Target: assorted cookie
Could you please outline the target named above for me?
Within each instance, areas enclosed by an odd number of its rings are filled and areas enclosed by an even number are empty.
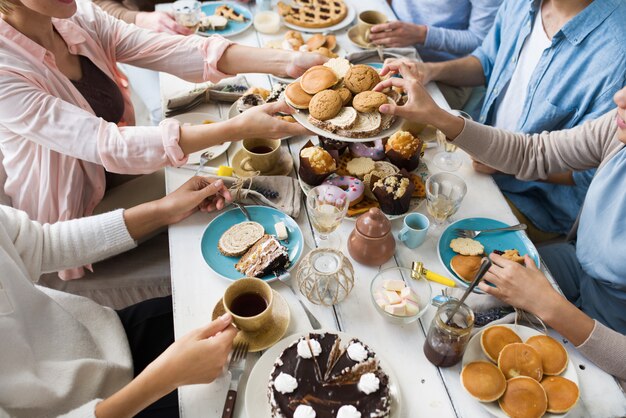
[[[523,342],[519,335],[511,328],[499,325],[485,328],[480,337],[481,346],[484,354],[490,361],[477,361],[464,365],[461,374],[461,383],[465,390],[480,402],[498,402],[499,407],[510,417],[542,417],[546,412],[557,413],[565,413],[574,407],[579,397],[579,389],[576,383],[559,375],[566,370],[568,363],[567,351],[558,341],[547,335],[535,335]]]

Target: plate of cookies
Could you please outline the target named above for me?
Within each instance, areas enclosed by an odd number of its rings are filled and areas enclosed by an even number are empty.
[[[249,222],[244,216],[243,212],[237,208],[228,210],[213,219],[206,228],[201,239],[201,253],[206,263],[213,272],[228,280],[236,280],[243,277],[257,277],[270,282],[285,274],[296,264],[302,253],[304,244],[302,232],[296,222],[290,217],[274,208],[263,206],[245,206],[251,216]]]
[[[467,287],[472,280],[480,265],[482,257],[494,252],[506,258],[524,265],[524,255],[528,254],[539,268],[540,260],[539,255],[535,247],[523,231],[511,231],[496,233],[481,234],[474,239],[456,237],[454,229],[462,229],[477,230],[507,227],[503,222],[488,218],[466,218],[454,222],[445,229],[438,242],[438,253],[441,263],[461,286]],[[478,288],[475,292],[482,292]]]
[[[506,324],[490,326],[473,336],[468,345],[462,360],[462,370],[460,374],[461,385],[469,395],[476,399],[485,410],[495,417],[565,417],[576,405],[580,395],[577,374],[565,348],[559,341],[534,329],[522,325]]]
[[[399,129],[403,122],[401,118],[379,113],[379,106],[388,103],[401,103],[405,98],[403,92],[392,88],[382,92],[376,92],[372,89],[382,81],[379,72],[371,66],[362,64],[353,65],[345,58],[333,58],[324,64],[309,68],[300,78],[288,85],[284,93],[285,101],[298,111],[293,116],[298,122],[314,133],[336,140],[348,142],[366,142],[388,137]]]
[[[344,0],[291,0],[288,2],[279,1],[277,5],[278,11],[282,18],[285,25],[291,29],[300,30],[312,33],[326,33],[342,29],[349,25],[356,17],[356,12],[354,8],[349,6]]]
[[[389,219],[397,219],[417,209],[425,199],[425,181],[429,174],[426,164],[421,160],[423,143],[408,132],[398,131],[388,139],[362,143],[350,143],[319,136],[317,146],[310,141],[300,150],[298,174],[300,185],[306,195],[313,187],[323,184],[333,185],[341,188],[347,192],[350,205],[345,219],[353,220],[373,207],[379,207]]]

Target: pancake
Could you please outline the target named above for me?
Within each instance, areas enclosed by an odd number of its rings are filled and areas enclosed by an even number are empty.
[[[520,337],[515,332],[509,328],[504,326],[492,326],[487,328],[482,332],[480,341],[483,351],[488,358],[495,363],[497,363],[499,354],[506,345],[514,343],[521,343],[522,341]]]
[[[562,414],[573,408],[577,402],[579,397],[579,388],[575,383],[561,376],[548,376],[542,380],[541,384],[545,391],[547,396],[548,402],[547,412]]]
[[[533,378],[538,382],[541,381],[543,375],[542,360],[538,352],[530,345],[522,343],[515,343],[505,346],[501,351],[498,358],[498,366],[508,380],[520,376],[525,376]]]
[[[502,410],[509,416],[515,418],[538,418],[543,416],[546,412],[548,403],[546,394],[541,384],[532,378],[522,376],[511,379],[507,382],[507,387],[503,395],[498,402]]]
[[[288,104],[297,109],[308,109],[311,100],[313,96],[306,93],[302,88],[299,82],[294,82],[287,87],[285,91],[285,99]]]
[[[544,375],[559,375],[567,368],[568,360],[568,355],[563,345],[553,338],[545,335],[539,335],[529,338],[526,342],[526,344],[530,345],[538,351],[542,359],[542,364]]]
[[[300,79],[300,84],[303,90],[310,95],[314,95],[333,86],[338,82],[338,78],[333,70],[327,67],[320,65],[309,68]]]
[[[462,385],[469,394],[481,402],[491,402],[500,398],[504,392],[507,386],[505,377],[499,369],[491,363],[480,361],[467,364],[463,369],[461,373],[461,381]]]
[[[450,267],[455,274],[465,282],[470,283],[474,278],[480,266],[482,260],[482,256],[466,256],[458,254],[451,259],[450,263]]]

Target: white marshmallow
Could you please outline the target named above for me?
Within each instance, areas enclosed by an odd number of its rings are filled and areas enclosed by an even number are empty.
[[[388,301],[389,304],[395,304],[399,303],[403,300],[402,299],[398,294],[398,293],[394,291],[384,290],[383,293],[384,298]]]
[[[396,304],[391,304],[384,307],[385,311],[393,315],[401,316],[405,316],[406,314],[406,303],[403,299],[401,302]]]
[[[399,292],[406,287],[406,283],[402,280],[393,280],[389,279],[391,280],[384,280],[383,283],[383,287],[387,290],[395,291]]]

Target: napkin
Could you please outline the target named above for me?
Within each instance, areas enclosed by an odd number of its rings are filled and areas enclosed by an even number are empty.
[[[216,84],[209,83],[200,85],[192,90],[167,100],[165,116],[170,117],[178,114],[187,112],[200,105],[212,101],[234,102],[243,95],[244,91],[249,87],[247,80],[243,75],[231,78],[225,79]],[[228,86],[237,86],[237,88],[224,90]]]
[[[244,179],[239,179],[232,177],[215,177],[223,180],[225,184],[229,189],[235,200],[250,205],[260,205],[272,207],[294,218],[298,217],[300,213],[302,204],[302,192],[297,180],[291,177],[285,176],[257,176]],[[278,197],[270,199],[257,191],[261,189],[278,192]]]
[[[368,50],[356,52],[347,55],[345,58],[354,64],[366,63],[374,61],[379,62],[380,60],[377,51],[375,50]],[[384,48],[384,58],[399,58],[418,59],[415,48],[410,47],[408,48]]]

